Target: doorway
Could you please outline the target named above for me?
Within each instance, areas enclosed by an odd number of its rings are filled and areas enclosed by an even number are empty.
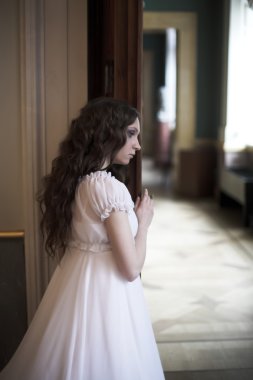
[[[158,34],[165,33],[166,29],[173,28],[177,30],[178,39],[177,56],[178,60],[177,67],[177,97],[176,114],[177,124],[175,136],[173,136],[173,181],[175,188],[177,185],[177,172],[178,154],[181,149],[190,148],[194,145],[195,137],[196,115],[196,54],[197,48],[196,44],[197,36],[197,17],[196,13],[190,12],[144,12],[143,17],[143,33],[153,33]],[[144,165],[146,165],[145,154],[145,145],[149,145],[149,141],[153,142],[153,137],[150,132],[153,128],[148,124],[153,124],[157,121],[154,112],[155,108],[154,79],[150,74],[154,69],[154,58],[150,52],[144,51],[143,57],[144,63],[144,75],[151,79],[145,82],[143,89],[143,106],[145,110],[146,120],[144,119],[143,137],[142,138],[144,145]],[[146,107],[148,110],[145,109],[145,104],[153,102],[153,107]],[[150,156],[151,152],[147,150],[147,155]],[[142,181],[145,183],[145,173]]]

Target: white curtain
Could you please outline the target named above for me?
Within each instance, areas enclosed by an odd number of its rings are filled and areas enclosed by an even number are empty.
[[[246,0],[230,0],[230,16],[229,39],[228,64],[228,87],[227,110],[227,124],[225,130],[225,150],[240,150],[244,149],[248,146],[253,146],[253,101],[252,103],[253,95],[253,10],[249,8]]]
[[[168,28],[166,31],[166,41],[165,74],[165,85],[159,89],[160,91],[160,97],[161,107],[158,113],[158,120],[163,122],[167,122],[170,129],[174,129],[176,126],[176,116],[177,80],[177,33],[176,29],[172,28]]]

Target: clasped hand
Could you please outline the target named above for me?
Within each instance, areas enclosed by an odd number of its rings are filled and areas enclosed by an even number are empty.
[[[143,196],[138,196],[136,200],[135,207],[135,212],[138,220],[139,226],[139,227],[148,228],[150,225],[153,218],[154,213],[154,209],[153,200],[150,196],[147,189],[145,189],[144,192]]]

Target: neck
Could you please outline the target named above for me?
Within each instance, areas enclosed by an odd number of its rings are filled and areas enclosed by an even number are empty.
[[[110,165],[110,161],[107,159],[106,159],[103,164],[101,168],[101,170],[103,170],[107,169]]]

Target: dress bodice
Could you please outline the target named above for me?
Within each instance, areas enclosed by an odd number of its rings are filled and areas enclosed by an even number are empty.
[[[134,211],[134,205],[129,192],[125,185],[109,173],[102,171],[97,171],[82,178],[77,188],[72,208],[72,220],[70,246],[85,250],[96,252],[104,251],[110,249],[110,246],[104,223],[104,220],[109,217],[111,212],[116,211],[123,211],[127,213],[133,236],[136,234],[138,225],[136,215]]]

